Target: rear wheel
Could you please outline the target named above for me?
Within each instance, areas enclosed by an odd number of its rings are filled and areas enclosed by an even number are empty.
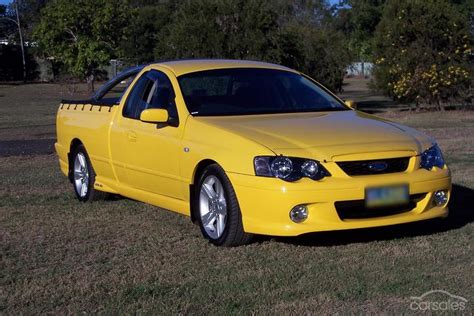
[[[236,246],[245,244],[251,241],[252,235],[244,232],[243,227],[240,209],[235,193],[231,184],[223,169],[218,164],[214,164],[207,167],[201,175],[197,188],[195,202],[196,200],[197,219],[203,236],[216,246]]]
[[[74,149],[72,157],[72,164],[73,186],[76,196],[79,201],[86,202],[105,199],[107,197],[107,193],[100,191],[94,189],[95,177],[96,176],[91,164],[87,153],[83,145],[79,145]]]

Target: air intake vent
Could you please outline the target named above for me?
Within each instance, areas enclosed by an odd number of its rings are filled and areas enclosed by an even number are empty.
[[[412,210],[416,207],[417,203],[426,197],[426,192],[421,194],[415,194],[410,196],[409,204],[404,205],[400,205],[387,207],[373,208],[367,208],[364,200],[340,201],[335,202],[335,207],[338,214],[341,220],[350,219],[354,219],[373,218],[393,215],[408,212]]]
[[[341,162],[337,162],[337,165],[347,174],[351,176],[369,175],[382,174],[401,172],[405,171],[408,167],[410,157],[404,157],[402,158],[396,158],[373,160],[355,161]]]

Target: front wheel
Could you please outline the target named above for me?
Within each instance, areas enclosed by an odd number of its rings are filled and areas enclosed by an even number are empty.
[[[218,164],[214,164],[207,167],[202,174],[196,189],[197,217],[203,236],[216,246],[236,246],[245,244],[251,241],[252,235],[244,232],[243,227],[240,209],[235,193],[231,184],[223,169]]]
[[[88,202],[96,200],[101,200],[107,198],[107,193],[100,191],[94,189],[95,177],[95,173],[90,162],[88,155],[83,145],[79,145],[74,149],[72,157],[72,170],[73,178],[72,180],[75,193],[78,200],[84,202]]]

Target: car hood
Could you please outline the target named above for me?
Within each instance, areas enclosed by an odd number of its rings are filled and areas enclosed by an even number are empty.
[[[283,114],[212,117],[198,117],[199,120],[256,142],[272,150],[275,154],[309,156],[319,159],[330,160],[346,160],[345,156],[349,157],[366,153],[386,153],[381,156],[390,156],[390,152],[398,152],[393,156],[413,155],[418,154],[430,146],[433,140],[417,130],[383,119],[364,113],[356,111],[339,111],[335,112],[299,113]]]

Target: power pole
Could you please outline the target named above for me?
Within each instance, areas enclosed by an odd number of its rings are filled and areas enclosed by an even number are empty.
[[[18,5],[17,0],[14,1],[17,21],[16,22],[18,27],[20,42],[22,55],[23,71],[23,81],[26,82],[27,78],[26,69],[26,65],[25,56],[23,39],[20,22],[19,16]]]

